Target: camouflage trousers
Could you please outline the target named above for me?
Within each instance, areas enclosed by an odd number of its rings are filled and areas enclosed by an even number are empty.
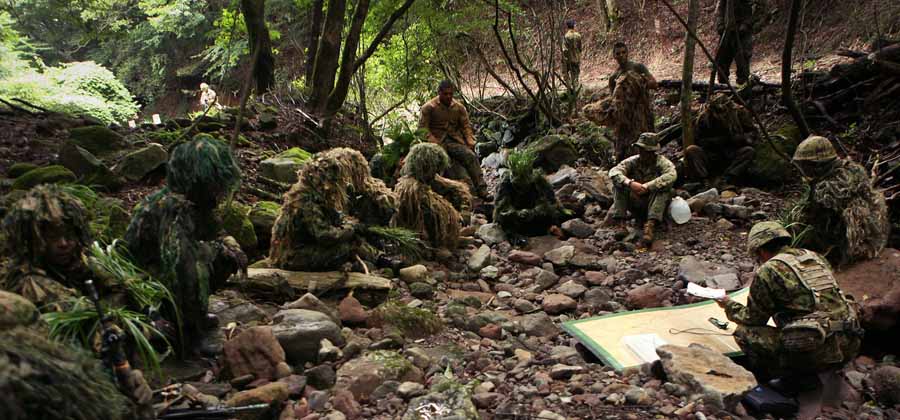
[[[636,196],[631,190],[626,187],[617,187],[614,188],[614,200],[612,217],[616,219],[623,219],[627,218],[627,212],[631,212],[632,216],[641,221],[654,220],[658,222],[662,221],[668,204],[672,195],[672,189],[661,190],[641,196]]]
[[[720,70],[718,73],[718,79],[720,83],[727,83],[730,75],[730,68],[733,62],[737,66],[736,76],[736,82],[739,84],[744,84],[748,82],[750,73],[750,65],[752,54],[753,45],[752,40],[752,32],[748,31],[741,32],[735,31],[726,31],[721,33],[720,48],[716,55],[716,64]]]
[[[580,63],[574,63],[566,61],[563,63],[564,67],[565,75],[566,79],[569,84],[571,89],[577,89],[579,85],[580,77]]]
[[[468,147],[452,139],[447,139],[440,144],[444,149],[451,160],[451,168],[454,163],[461,165],[474,188],[474,192],[479,193],[486,192],[487,187],[484,180],[479,160],[473,151]],[[465,178],[463,174],[452,173],[452,171],[448,171],[447,178],[465,182]]]
[[[785,350],[782,344],[781,329],[770,326],[751,326],[739,325],[734,334],[735,340],[747,358],[751,368],[754,372],[768,378],[781,377],[789,375],[800,375],[817,373],[846,363],[857,355],[861,342],[860,338],[842,333],[835,333],[826,338],[825,342],[815,351],[806,353],[792,353]]]
[[[709,167],[711,166],[706,153],[702,147],[695,145],[691,145],[686,148],[684,152],[684,161],[683,172],[678,172],[684,174],[687,179],[694,180],[703,180],[711,176]],[[727,182],[733,182],[743,175],[746,170],[752,162],[755,155],[755,150],[751,147],[747,146],[737,150],[732,157],[729,157],[730,162],[722,175]]]

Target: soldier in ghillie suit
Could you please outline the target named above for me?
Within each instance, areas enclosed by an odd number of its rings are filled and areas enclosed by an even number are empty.
[[[628,48],[622,41],[614,44],[614,57],[619,67],[609,78],[609,88],[612,95],[611,104],[607,107],[609,114],[608,120],[614,129],[615,135],[615,152],[616,162],[620,162],[632,153],[630,147],[637,139],[640,134],[654,131],[654,115],[649,90],[657,88],[658,84],[655,78],[643,64],[630,61]]]
[[[753,0],[719,0],[717,10],[716,28],[720,38],[720,47],[716,54],[716,64],[719,69],[718,76],[719,83],[728,83],[730,68],[733,62],[737,65],[737,83],[741,85],[746,84],[749,80],[753,44],[752,40],[753,30]]]
[[[462,103],[453,100],[455,88],[449,81],[443,80],[438,87],[438,95],[423,105],[420,112],[419,128],[427,129],[427,138],[429,142],[441,145],[451,159],[462,166],[472,184],[474,193],[483,199],[489,197],[479,161],[473,150],[475,143],[474,135],[467,111]]]
[[[753,226],[748,236],[748,249],[761,265],[757,268],[746,306],[725,297],[717,301],[724,308],[728,319],[738,324],[734,337],[755,372],[769,378],[780,377],[773,385],[783,390],[814,385],[814,375],[820,371],[839,366],[854,358],[858,352],[862,335],[855,308],[838,286],[830,266],[822,256],[812,251],[790,247],[792,236],[778,222],[762,222]],[[775,322],[775,327],[766,325],[771,317]]]
[[[509,170],[504,173],[497,188],[496,201],[493,217],[495,222],[500,224],[506,232],[512,235],[545,235],[551,226],[560,222],[564,216],[564,212],[557,199],[551,186],[540,169],[533,167],[537,156],[531,151],[515,151],[508,156],[507,163]]]
[[[421,143],[412,147],[406,158],[400,178],[395,187],[395,192],[398,202],[398,210],[392,223],[397,226],[406,228],[420,233],[432,246],[451,250],[456,248],[462,219],[461,213],[466,214],[471,206],[471,196],[465,184],[444,178],[440,175],[449,165],[449,158],[440,146],[428,143]]]
[[[234,238],[226,235],[213,212],[228,193],[236,188],[240,179],[240,171],[232,156],[227,144],[206,134],[199,134],[191,141],[177,146],[172,153],[167,168],[167,186],[146,198],[138,207],[125,234],[125,241],[136,262],[164,284],[174,295],[175,304],[182,314],[182,335],[189,344],[199,340],[209,322],[207,311],[209,295],[222,287],[231,275],[246,269],[246,257]],[[167,319],[176,319],[174,315],[175,308],[163,308]]]
[[[627,158],[608,172],[614,186],[614,204],[608,216],[607,224],[611,223],[618,226],[620,233],[625,230],[625,221],[629,210],[639,223],[643,222],[643,232],[642,241],[648,246],[653,240],[655,227],[662,222],[665,210],[672,195],[672,189],[677,177],[676,169],[673,163],[659,153],[660,148],[657,135],[653,133],[643,133],[634,146],[640,149],[640,154]]]
[[[801,169],[809,184],[809,194],[806,200],[802,220],[811,229],[803,239],[804,246],[826,255],[831,262],[839,266],[877,256],[885,246],[890,234],[890,225],[887,206],[883,194],[875,190],[871,180],[862,166],[848,159],[839,159],[830,141],[824,137],[812,136],[797,146],[793,159]]]
[[[371,176],[367,162],[359,151],[346,148],[335,148],[318,154],[300,170],[298,181],[285,196],[285,202],[273,228],[269,259],[272,265],[281,269],[304,271],[323,271],[339,269],[346,263],[352,263],[356,257],[371,261],[377,256],[377,250],[365,239],[364,234],[368,226],[387,226],[395,210],[395,197],[382,181]]]
[[[689,146],[684,150],[683,175],[687,180],[700,181],[721,176],[724,183],[733,184],[742,178],[753,161],[755,153],[751,143],[751,138],[754,128],[749,111],[734,102],[725,94],[719,93],[702,106],[696,121],[697,133],[696,144]]]
[[[9,241],[14,244],[8,251],[12,252],[10,264],[0,279],[2,288],[22,295],[39,307],[46,309],[59,309],[61,304],[69,298],[77,296],[83,282],[92,275],[85,261],[85,252],[92,241],[88,225],[86,211],[81,202],[54,185],[42,185],[34,188],[15,204],[3,220],[3,228]]]
[[[565,73],[570,89],[577,90],[579,85],[580,70],[580,66],[582,51],[582,35],[575,30],[575,19],[569,19],[566,21],[567,31],[564,36],[564,42],[562,54]]]

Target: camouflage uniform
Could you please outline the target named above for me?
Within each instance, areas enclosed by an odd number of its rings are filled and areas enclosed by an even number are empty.
[[[168,186],[149,196],[139,204],[125,235],[126,244],[137,263],[166,285],[173,294],[176,306],[181,311],[182,333],[188,344],[200,339],[205,328],[209,295],[222,287],[230,276],[246,266],[246,257],[235,240],[225,234],[214,214],[215,208],[228,191],[236,187],[241,175],[226,144],[202,133],[189,142],[178,146],[173,152],[168,164],[167,182]],[[164,308],[168,319],[175,319],[175,308]]]
[[[658,222],[662,221],[666,207],[673,193],[672,188],[677,177],[677,173],[674,164],[662,155],[658,154],[651,160],[643,160],[640,154],[627,158],[608,172],[614,186],[614,202],[612,215],[614,219],[626,219],[627,211],[631,210],[632,215],[640,220],[652,220]],[[642,183],[650,191],[642,196],[636,196],[629,188],[630,181],[636,181]]]
[[[582,51],[582,35],[573,29],[569,29],[566,33],[564,39],[563,59],[566,77],[570,84],[573,88],[578,86],[580,75],[580,62]]]
[[[613,91],[611,105],[607,107],[611,115],[607,118],[612,122],[615,136],[614,149],[616,162],[620,162],[632,152],[631,147],[641,133],[654,132],[655,120],[648,84],[649,71],[641,64],[629,62],[623,67],[616,71],[610,78],[610,86]]]
[[[716,63],[719,69],[718,77],[719,83],[727,83],[729,78],[731,63],[735,62],[737,69],[737,84],[746,84],[749,80],[753,44],[752,40],[753,30],[753,0],[719,0],[717,11],[716,29],[720,37],[720,47],[716,55]]]
[[[753,161],[756,153],[750,142],[750,134],[754,129],[750,114],[746,109],[736,104],[725,94],[718,94],[702,106],[696,122],[697,143],[684,149],[684,170],[682,174],[687,179],[697,181],[722,175],[726,182],[733,183],[741,179]]]
[[[449,166],[449,158],[440,146],[428,143],[416,144],[407,156],[402,170],[401,177],[395,188],[398,204],[398,211],[391,224],[417,231],[434,246],[452,249],[456,247],[463,215],[468,213],[471,202],[471,196],[465,184],[444,178],[438,175]]]
[[[563,213],[552,188],[550,184],[539,170],[535,170],[533,175],[528,179],[521,181],[514,177],[511,171],[504,173],[497,188],[496,201],[493,217],[494,221],[502,226],[505,231],[526,235],[542,235],[547,233],[548,228],[562,220]]]
[[[79,295],[78,291],[85,280],[91,276],[83,254],[91,242],[85,207],[79,201],[54,185],[42,185],[34,188],[15,204],[3,220],[3,228],[10,242],[17,245],[10,248],[11,260],[0,278],[2,288],[23,296],[44,310],[60,309],[65,300]],[[54,260],[50,251],[53,240],[65,240],[72,244],[67,260],[62,263]],[[63,234],[63,239],[48,238],[50,234]]]
[[[487,191],[479,160],[472,149],[475,144],[474,135],[468,114],[463,104],[454,100],[449,107],[442,104],[439,97],[435,97],[421,107],[418,126],[428,131],[427,137],[430,142],[441,145],[445,150],[451,160],[461,165],[464,169],[476,192],[483,194]],[[462,180],[463,177],[454,175],[455,179]]]
[[[843,265],[877,256],[885,246],[890,234],[890,225],[887,206],[883,194],[875,190],[871,180],[863,167],[849,160],[838,159],[830,140],[813,135],[798,146],[793,159],[800,165],[809,181],[810,190],[804,208],[802,221],[812,229],[804,238],[804,246],[825,254],[833,264]]]
[[[370,176],[367,161],[358,151],[345,148],[336,148],[318,154],[300,170],[298,181],[285,196],[285,202],[273,228],[269,258],[273,266],[289,270],[310,271],[336,270],[346,263],[354,261],[355,255],[367,260],[374,257],[377,250],[368,243],[363,235],[367,225],[387,226],[395,210],[395,197],[382,181]]]
[[[789,373],[813,373],[849,361],[858,353],[860,342],[856,312],[836,284],[829,264],[822,256],[808,250],[783,247],[774,257],[760,266],[756,271],[746,306],[729,300],[725,307],[727,318],[738,324],[734,337],[755,370],[764,372],[771,376],[782,376]],[[824,341],[812,351],[802,352],[790,352],[785,343],[785,327],[810,318],[821,326],[825,334]],[[767,326],[770,316],[774,319],[776,327]]]

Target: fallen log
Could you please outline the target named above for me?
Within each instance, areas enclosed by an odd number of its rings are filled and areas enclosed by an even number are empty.
[[[676,79],[666,79],[658,81],[658,85],[662,88],[671,89],[681,89],[682,84],[682,80]],[[692,90],[697,91],[706,91],[710,88],[708,82],[696,81],[691,83]],[[772,83],[760,81],[757,81],[753,83],[754,88],[758,86],[766,89],[780,89],[781,85]],[[713,91],[728,91],[729,87],[724,84],[713,84]]]
[[[271,268],[249,268],[246,279],[237,281],[237,286],[244,292],[252,295],[263,296],[272,300],[284,302],[291,300],[306,293],[312,293],[319,296],[333,292],[355,290],[354,296],[362,301],[382,300],[392,288],[391,280],[379,276],[354,272],[340,272],[336,271],[322,272],[305,272],[293,271]]]

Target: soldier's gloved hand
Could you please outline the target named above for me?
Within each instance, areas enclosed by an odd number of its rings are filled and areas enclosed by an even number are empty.
[[[222,240],[223,253],[238,266],[238,272],[246,280],[247,274],[248,258],[235,239],[231,236],[225,236]]]

